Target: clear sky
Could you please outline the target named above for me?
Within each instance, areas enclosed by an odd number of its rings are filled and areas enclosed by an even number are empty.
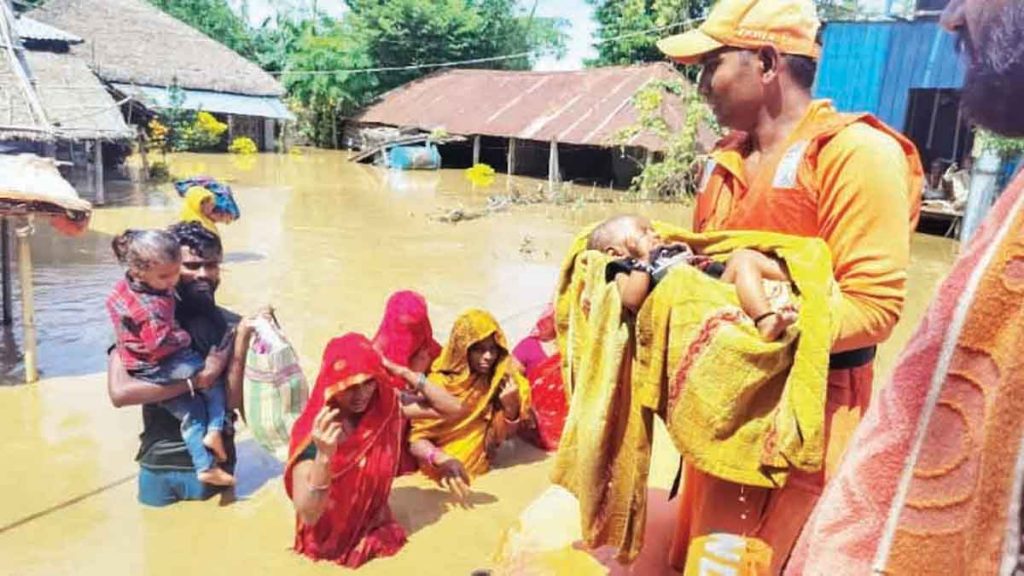
[[[591,42],[597,27],[592,17],[592,8],[583,0],[539,0],[537,6],[538,15],[565,18],[569,23],[566,55],[561,60],[546,56],[538,61],[536,68],[540,70],[570,70],[582,68],[584,60],[595,55]],[[276,10],[293,8],[310,10],[315,1],[318,10],[336,17],[342,16],[345,10],[343,0],[248,0],[249,18],[254,25],[258,25],[265,19],[272,16]],[[882,12],[887,0],[861,0],[861,6],[866,10],[872,12]],[[528,10],[533,0],[519,0]],[[238,8],[244,0],[229,0]],[[901,4],[902,0],[895,0],[897,5]]]

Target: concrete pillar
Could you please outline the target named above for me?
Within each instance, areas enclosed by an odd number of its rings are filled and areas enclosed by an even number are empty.
[[[481,139],[480,135],[475,135],[473,142],[473,158],[472,162],[474,166],[480,163]]]
[[[510,138],[509,141],[507,168],[508,177],[515,174],[516,160],[516,146],[517,142],[515,138]]]
[[[556,192],[557,185],[560,181],[560,174],[559,157],[558,144],[556,140],[552,140],[550,144],[549,163],[549,172],[548,176],[549,184],[549,195],[554,196]]]
[[[105,202],[104,173],[102,143],[100,140],[96,140],[94,144],[93,154],[94,172],[94,177],[95,203],[102,206]]]
[[[964,214],[960,237],[961,245],[967,245],[987,214],[994,202],[998,192],[997,188],[1001,165],[1001,159],[998,154],[990,150],[982,150],[981,154],[975,160],[971,174],[970,190]]]
[[[264,150],[267,151],[272,152],[276,151],[276,137],[275,133],[276,127],[276,123],[274,119],[270,118],[266,118],[263,123],[264,131]]]

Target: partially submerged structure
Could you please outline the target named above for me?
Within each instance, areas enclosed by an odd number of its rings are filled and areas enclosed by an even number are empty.
[[[509,174],[547,176],[552,180],[580,180],[627,185],[644,161],[665,152],[668,143],[651,130],[634,130],[641,119],[632,99],[642,88],[653,83],[687,85],[687,80],[666,62],[636,66],[599,68],[568,72],[546,72],[461,69],[444,70],[409,83],[382,95],[379,101],[346,122],[346,142],[360,148],[362,131],[384,127],[465,137],[467,142],[442,145],[442,159],[444,167],[465,167],[482,162]],[[672,133],[684,129],[687,110],[682,96],[665,90],[657,114]]]
[[[3,325],[12,324],[12,296],[10,228],[14,231],[17,241],[17,255],[22,311],[22,320],[25,378],[30,383],[38,380],[32,273],[33,268],[28,237],[33,233],[33,218],[37,216],[50,218],[58,228],[67,232],[81,232],[87,225],[92,205],[78,197],[74,189],[59,173],[53,160],[29,154],[0,154],[0,278],[2,282],[2,295]]]
[[[116,98],[126,104],[129,122],[143,124],[153,111],[170,107],[168,88],[176,86],[182,89],[184,99],[179,105],[185,110],[204,110],[222,118],[229,126],[229,137],[248,136],[263,150],[274,150],[283,124],[294,118],[282,100],[284,90],[281,84],[258,66],[216,41],[142,0],[49,0],[41,7],[29,13],[31,17],[81,38],[82,42],[72,46],[70,51],[111,87]]]

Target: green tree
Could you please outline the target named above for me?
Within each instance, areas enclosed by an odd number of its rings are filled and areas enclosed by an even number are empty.
[[[234,12],[227,0],[147,0],[153,5],[170,15],[182,21],[251,60],[255,56],[252,32],[245,19]],[[245,4],[243,4],[243,14],[245,9]]]
[[[590,66],[622,65],[665,60],[656,46],[656,40],[695,26],[699,19],[704,18],[715,0],[586,0],[594,9],[594,18],[598,25],[596,47],[599,55],[586,63]],[[815,0],[822,19],[848,19],[858,14],[856,0]]]
[[[375,63],[363,44],[342,23],[324,22],[319,34],[313,34],[311,29],[305,30],[295,42],[294,50],[289,52],[282,79],[300,119],[300,127],[307,137],[320,146],[338,146],[338,121],[340,117],[350,114],[367,103],[379,90],[377,78],[374,74],[361,72],[343,72],[323,73],[334,70],[359,70],[373,67]]]
[[[536,18],[519,10],[516,0],[347,0],[350,11],[345,18],[378,67],[398,67],[485,58],[529,52],[549,51],[558,53],[564,50],[564,20]],[[428,67],[412,70],[383,72],[378,75],[380,90],[387,90],[434,71]],[[529,69],[536,58],[535,54],[519,58],[480,63],[479,68]]]

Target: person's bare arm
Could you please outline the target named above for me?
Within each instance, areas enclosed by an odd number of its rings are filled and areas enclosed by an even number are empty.
[[[325,407],[317,415],[313,424],[312,439],[317,451],[315,458],[296,463],[292,471],[292,501],[300,521],[307,526],[313,526],[318,522],[327,506],[331,479],[330,462],[338,447],[343,433],[341,423],[334,421],[338,414],[338,409]]]
[[[159,403],[190,392],[187,382],[181,381],[166,385],[159,385],[143,381],[132,377],[123,366],[120,356],[115,351],[108,355],[108,376],[107,381],[108,395],[113,406],[118,408],[127,406]],[[194,384],[197,389],[209,388],[223,370],[226,359],[225,354],[214,351],[207,358],[205,366],[196,377]]]
[[[431,441],[424,439],[414,441],[410,445],[410,451],[417,460],[421,467],[432,466],[437,469],[441,476],[440,483],[444,487],[463,500],[469,495],[470,478],[461,461],[447,454],[435,446]]]
[[[404,416],[408,418],[421,418],[438,417],[451,419],[461,417],[465,412],[465,408],[461,402],[442,387],[427,380],[425,375],[395,364],[383,357],[382,362],[388,371],[397,377],[401,378],[419,399],[412,403],[403,403],[402,408]]]
[[[621,273],[616,276],[616,282],[623,307],[634,313],[640,310],[644,303],[650,291],[651,285],[651,278],[650,274],[644,271],[634,270],[629,273]]]

